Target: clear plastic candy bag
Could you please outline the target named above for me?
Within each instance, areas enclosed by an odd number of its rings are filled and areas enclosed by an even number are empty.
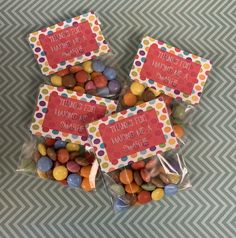
[[[17,169],[17,171],[26,174],[30,174],[45,179],[49,179],[57,182],[63,185],[67,185],[73,188],[81,188],[87,192],[91,191],[95,189],[96,183],[96,178],[98,167],[97,162],[94,158],[94,155],[91,147],[87,146],[83,146],[76,144],[70,143],[60,140],[49,138],[36,137],[32,136],[22,147],[21,155]]]
[[[133,163],[127,166],[108,173],[102,173],[104,182],[110,195],[113,208],[116,211],[124,211],[133,206],[146,204],[152,201],[158,201],[162,199],[166,196],[170,196],[175,195],[178,191],[187,189],[192,186],[189,177],[189,173],[183,157],[175,151],[165,152],[163,155],[157,155],[150,158]]]

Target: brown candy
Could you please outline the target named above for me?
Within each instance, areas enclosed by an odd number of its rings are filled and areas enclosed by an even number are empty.
[[[138,171],[134,171],[134,181],[135,181],[137,185],[141,186],[143,184],[143,180],[141,176],[140,177],[140,172]]]
[[[147,162],[145,166],[146,169],[153,169],[157,164],[158,160],[155,158],[156,159],[152,159]]]
[[[150,182],[151,177],[149,172],[145,169],[141,169],[140,174],[143,180],[148,183],[149,182]]]
[[[167,176],[166,174],[162,173],[160,175],[160,179],[162,180],[164,184],[169,184],[170,182],[170,181]]]
[[[50,147],[48,147],[46,151],[49,158],[50,158],[54,161],[56,161],[57,157],[56,153],[54,149]]]
[[[132,206],[133,205],[137,202],[137,195],[135,194],[130,193],[126,193],[124,198],[127,203]]]
[[[155,186],[159,188],[163,188],[164,187],[164,183],[162,181],[159,177],[156,177],[151,179],[151,183],[155,185]]]
[[[142,95],[142,98],[144,102],[147,102],[152,100],[156,98],[155,94],[151,91],[147,89],[147,91],[146,89]]]
[[[82,157],[77,157],[75,160],[76,163],[82,166],[86,166],[90,164],[89,163],[87,159]]]
[[[71,74],[63,76],[62,81],[63,86],[67,88],[72,88],[76,85],[76,81],[73,75]]]
[[[151,177],[155,177],[160,174],[160,168],[156,167],[155,167],[149,171]]]
[[[73,160],[80,156],[80,152],[78,151],[74,151],[76,152],[71,152],[69,156],[69,160]]]

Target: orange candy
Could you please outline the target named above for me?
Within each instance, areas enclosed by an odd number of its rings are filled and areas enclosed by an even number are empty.
[[[134,106],[137,102],[137,97],[133,94],[130,92],[129,92],[125,94],[123,98],[123,101],[126,106]]]
[[[123,169],[120,173],[119,177],[120,181],[124,184],[128,184],[132,183],[133,179],[133,171],[129,169]]]
[[[92,190],[92,188],[89,181],[89,178],[85,178],[87,177],[83,178],[81,185],[81,187],[84,191],[88,192]]]
[[[87,165],[89,166],[85,166],[81,168],[80,173],[81,176],[87,178],[89,178],[90,173],[91,169],[91,165]]]
[[[177,138],[182,138],[184,135],[184,129],[179,125],[174,125],[173,128],[175,134]]]
[[[135,182],[131,182],[133,183],[127,184],[125,186],[125,191],[128,193],[137,193],[140,189],[140,188]]]
[[[91,75],[91,79],[93,79],[98,76],[103,74],[100,72],[93,72]]]
[[[64,69],[60,71],[59,71],[56,73],[57,75],[62,77],[63,76],[70,74],[70,70],[67,68],[65,69]]]
[[[75,91],[82,94],[85,93],[85,89],[83,87],[79,86],[76,86],[72,89]]]
[[[77,72],[75,76],[76,81],[79,83],[85,83],[89,78],[88,72],[87,74],[84,70],[80,70],[82,71]]]
[[[57,154],[57,158],[59,162],[63,164],[67,162],[69,159],[69,154],[67,150],[63,148],[62,148],[58,150]]]
[[[93,79],[94,83],[97,88],[101,88],[106,87],[108,82],[106,77],[103,75],[99,75],[97,76]]]

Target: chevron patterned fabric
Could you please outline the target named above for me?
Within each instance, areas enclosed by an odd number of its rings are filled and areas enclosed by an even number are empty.
[[[67,237],[130,237],[207,238],[236,238],[236,106],[236,0],[148,0],[122,0],[118,1],[100,0],[81,1],[71,0],[64,1],[50,0],[39,1],[33,0],[0,0],[0,77],[1,81],[0,90],[0,159],[0,238]],[[22,144],[30,137],[28,128],[34,108],[38,85],[46,79],[42,76],[26,39],[28,33],[89,10],[95,10],[103,23],[103,31],[110,43],[114,52],[109,61],[119,68],[120,73],[126,81],[138,45],[143,35],[149,35],[169,43],[177,47],[212,60],[213,66],[200,105],[194,113],[192,124],[187,133],[191,141],[183,151],[190,171],[193,188],[158,202],[134,208],[125,213],[115,213],[111,210],[110,201],[103,186],[95,193],[87,194],[83,192],[69,189],[56,184],[15,172]]]

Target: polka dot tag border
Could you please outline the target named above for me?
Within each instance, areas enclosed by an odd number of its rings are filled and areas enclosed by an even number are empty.
[[[88,131],[89,137],[90,142],[94,148],[95,153],[100,165],[102,171],[107,173],[127,165],[131,162],[135,162],[142,159],[148,158],[158,153],[162,153],[164,152],[178,147],[178,143],[173,131],[167,111],[165,103],[161,100],[157,98],[153,100],[139,105],[115,114],[110,115],[103,118],[94,122],[90,123],[86,126]],[[116,165],[112,164],[109,159],[99,130],[99,125],[103,124],[107,125],[129,117],[133,116],[142,111],[147,111],[153,109],[155,109],[157,117],[159,122],[163,124],[162,131],[165,136],[166,141],[165,144],[162,144],[151,147],[144,150],[127,156],[119,159]]]
[[[28,39],[29,42],[35,57],[37,61],[40,66],[41,70],[44,75],[49,75],[55,73],[68,67],[73,65],[78,64],[91,59],[110,52],[110,48],[103,35],[100,26],[101,24],[99,20],[93,12],[91,12],[63,21],[51,26],[29,34]],[[99,47],[98,49],[75,58],[62,62],[55,68],[50,67],[48,61],[42,46],[40,42],[39,37],[41,34],[46,35],[54,34],[53,33],[71,26],[81,23],[86,21],[90,22],[89,23],[92,31],[95,36],[97,43]]]
[[[139,82],[155,89],[164,93],[169,96],[193,105],[198,104],[200,101],[201,96],[208,77],[209,72],[212,68],[212,63],[208,60],[171,46],[170,45],[158,40],[156,40],[146,35],[142,40],[140,45],[132,67],[130,74],[131,79]],[[191,95],[186,94],[163,85],[156,82],[150,79],[141,80],[140,73],[146,58],[151,45],[155,44],[158,48],[162,50],[180,57],[186,59],[191,60],[192,62],[200,64],[201,66],[197,79],[196,83],[194,85]]]
[[[90,145],[88,137],[71,134],[51,129],[46,129],[42,127],[45,116],[46,115],[49,101],[49,98],[51,94],[56,92],[59,96],[62,96],[70,98],[84,101],[98,104],[99,105],[106,106],[106,115],[110,114],[116,111],[117,105],[113,100],[98,97],[87,94],[78,94],[77,92],[64,89],[59,87],[56,87],[49,85],[44,84],[40,86],[39,92],[36,109],[34,115],[30,128],[30,130],[33,134],[37,136],[41,136],[53,138],[60,138],[63,140],[74,143],[84,145]]]

